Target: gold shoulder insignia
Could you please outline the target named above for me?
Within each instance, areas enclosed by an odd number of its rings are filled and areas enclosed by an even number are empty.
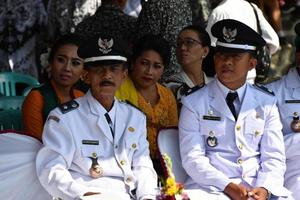
[[[205,84],[204,84],[200,86],[194,86],[194,87],[189,89],[186,93],[185,95],[187,96],[197,91],[205,86]]]
[[[79,106],[79,105],[75,100],[71,100],[71,101],[65,103],[58,106],[62,113],[64,114],[69,112],[73,110],[78,108]]]
[[[258,83],[256,83],[252,85],[256,86],[254,87],[261,91],[270,95],[275,96],[274,92],[270,89]]]

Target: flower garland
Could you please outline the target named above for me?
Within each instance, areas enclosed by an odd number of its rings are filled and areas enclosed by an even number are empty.
[[[157,197],[156,199],[158,200],[175,199],[185,200],[189,200],[189,198],[187,194],[183,192],[183,184],[179,183],[176,183],[175,177],[172,171],[172,163],[171,159],[167,154],[163,154],[162,157],[165,164],[168,176],[165,180],[162,180],[162,188],[160,189],[160,193]]]

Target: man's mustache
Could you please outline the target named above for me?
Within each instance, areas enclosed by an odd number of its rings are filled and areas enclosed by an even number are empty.
[[[115,86],[114,82],[107,80],[105,80],[101,82],[100,85],[103,86]]]

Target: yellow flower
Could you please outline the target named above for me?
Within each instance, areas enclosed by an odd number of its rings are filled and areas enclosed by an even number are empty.
[[[170,196],[174,195],[178,193],[178,190],[177,185],[174,179],[169,177],[168,179],[167,177],[166,185],[166,189],[165,194]]]

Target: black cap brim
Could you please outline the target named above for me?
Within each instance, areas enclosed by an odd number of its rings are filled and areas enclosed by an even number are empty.
[[[214,48],[215,52],[228,53],[243,53],[250,52],[254,52],[254,50],[247,50],[243,49],[231,48],[219,46],[218,46]]]

